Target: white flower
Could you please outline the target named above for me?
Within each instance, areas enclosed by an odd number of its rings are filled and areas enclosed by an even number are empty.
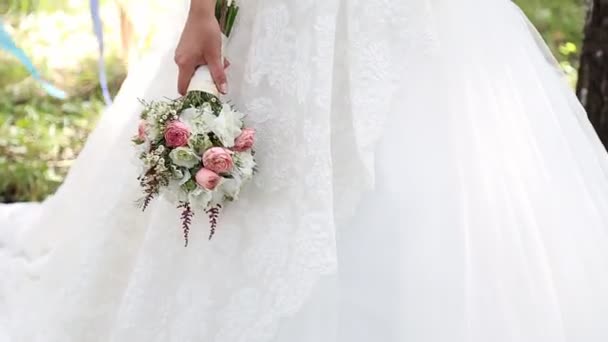
[[[156,124],[152,124],[147,126],[149,127],[147,132],[148,134],[148,138],[153,141],[155,141],[159,139],[161,135],[161,131],[160,130]]]
[[[147,139],[144,143],[137,145],[136,146],[136,151],[137,155],[145,154],[149,151],[150,147],[150,143]]]
[[[194,190],[188,194],[188,199],[191,204],[194,208],[206,209],[211,201],[213,197],[213,193],[204,189],[198,187]]]
[[[213,205],[225,202],[225,197],[224,191],[220,190],[223,185],[228,179],[224,178],[223,177],[220,181],[220,182],[214,191],[210,192],[212,196],[211,195],[210,204]]]
[[[168,186],[161,189],[161,193],[164,198],[171,202],[175,203],[180,202],[187,201],[189,198],[188,194],[182,189],[178,181],[173,180],[170,181]]]
[[[191,168],[200,163],[200,157],[191,149],[187,147],[178,147],[173,150],[168,154],[171,160],[175,165],[187,168]]]
[[[243,114],[232,110],[229,105],[224,105],[218,117],[215,118],[213,125],[211,129],[220,140],[224,146],[230,147],[233,146],[235,139],[240,135],[241,131]]]
[[[252,178],[254,169],[256,165],[254,158],[250,151],[245,152],[240,152],[233,154],[233,158],[238,169],[242,176],[243,180],[248,180]]]
[[[191,179],[191,174],[189,170],[187,169],[176,168],[173,166],[174,169],[172,170],[174,179],[178,181],[177,183],[180,187]]]
[[[184,110],[180,113],[180,120],[190,127],[191,132],[195,133],[205,133],[211,130],[211,127],[215,119],[215,117],[211,108],[208,104],[206,104],[199,108],[190,107]]]
[[[199,115],[199,111],[194,107],[190,107],[183,110],[180,114],[180,118],[182,122],[189,124],[191,124],[195,117]]]
[[[221,192],[225,198],[232,201],[237,200],[242,186],[242,182],[239,175],[235,175],[233,179],[224,179],[218,187],[217,191]]]

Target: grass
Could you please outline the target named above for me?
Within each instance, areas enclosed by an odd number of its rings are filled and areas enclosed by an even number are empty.
[[[45,78],[69,93],[70,97],[66,100],[58,100],[48,97],[20,64],[8,54],[0,52],[0,202],[39,201],[55,191],[62,181],[94,125],[104,105],[98,84],[96,43],[90,32],[88,17],[64,12],[50,13],[43,13],[11,15],[4,17],[13,36],[41,69]],[[106,60],[111,89],[116,92],[125,75],[123,64],[117,56],[116,48],[111,46]],[[52,34],[48,34],[48,26],[53,28]]]

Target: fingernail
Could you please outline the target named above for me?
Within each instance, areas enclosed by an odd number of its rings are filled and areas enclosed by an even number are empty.
[[[227,83],[224,83],[220,84],[220,89],[219,89],[221,93],[226,94],[227,92]]]

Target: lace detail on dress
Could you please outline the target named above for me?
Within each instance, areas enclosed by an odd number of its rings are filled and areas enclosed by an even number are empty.
[[[232,63],[230,70],[231,98],[250,115],[247,119],[258,129],[257,158],[261,169],[254,182],[241,194],[240,200],[225,207],[216,237],[209,243],[204,215],[195,216],[189,248],[183,249],[174,207],[159,200],[143,215],[131,204],[139,195],[135,169],[119,170],[113,165],[130,165],[133,153],[128,144],[137,124],[137,98],[152,99],[175,95],[176,69],[171,59],[173,46],[144,70],[133,72],[115,103],[93,135],[60,192],[41,216],[45,233],[34,238],[29,250],[36,255],[50,250],[48,263],[31,289],[22,291],[24,302],[33,305],[21,307],[15,323],[19,341],[69,342],[74,341],[169,341],[266,342],[275,337],[281,318],[299,312],[321,277],[336,271],[335,221],[337,215],[351,210],[373,175],[373,142],[378,138],[391,100],[398,95],[393,85],[400,75],[400,59],[395,56],[406,51],[393,41],[402,35],[394,8],[404,5],[379,1],[318,1],[243,0],[238,24],[226,52]]]
[[[248,280],[243,287],[235,290],[225,308],[220,311],[221,328],[215,338],[216,342],[239,341],[265,342],[274,337],[281,317],[298,312],[308,297],[320,276],[333,272],[336,266],[333,206],[330,142],[331,70],[333,56],[336,4],[304,1],[291,5],[280,1],[263,1],[258,4],[252,29],[252,37],[238,37],[232,47],[238,51],[238,44],[251,44],[241,90],[243,95],[235,94],[235,98],[243,101],[259,131],[258,154],[261,170],[255,182],[254,193],[267,193],[269,197],[295,200],[293,205],[285,204],[272,208],[266,208],[258,226],[252,227],[257,235],[247,246],[241,258]]]
[[[367,171],[367,177],[373,186],[374,170],[374,152],[373,148],[385,126],[391,108],[401,108],[393,104],[404,100],[403,94],[398,93],[398,85],[402,84],[401,79],[406,73],[406,68],[422,56],[431,55],[437,46],[430,23],[430,5],[428,1],[377,1],[354,0],[345,2],[347,41],[345,55],[348,61],[349,85],[353,124],[360,156]]]
[[[408,99],[408,94],[401,93],[399,87],[410,82],[402,79],[410,67],[438,53],[439,43],[436,38],[430,1],[350,0],[341,2],[337,31],[336,48],[336,63],[333,70],[334,82],[332,121],[333,136],[332,141],[335,197],[340,199],[334,204],[337,222],[342,222],[352,215],[362,195],[375,186],[375,147],[387,125],[392,108],[403,108]],[[399,115],[417,115],[405,112]]]

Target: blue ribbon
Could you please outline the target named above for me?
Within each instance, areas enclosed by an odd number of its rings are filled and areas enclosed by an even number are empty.
[[[40,84],[43,89],[51,96],[61,99],[64,99],[68,96],[65,92],[55,87],[43,79],[40,73],[22,49],[17,46],[14,41],[5,29],[1,20],[0,21],[0,48],[15,56],[24,66],[28,71]]]
[[[111,96],[108,87],[107,83],[106,70],[104,58],[104,51],[103,28],[102,21],[101,21],[99,9],[99,0],[90,0],[90,10],[93,23],[93,29],[97,39],[99,48],[99,56],[98,67],[100,80],[100,84],[102,91],[103,96],[105,101],[107,105],[110,105],[112,102]]]

